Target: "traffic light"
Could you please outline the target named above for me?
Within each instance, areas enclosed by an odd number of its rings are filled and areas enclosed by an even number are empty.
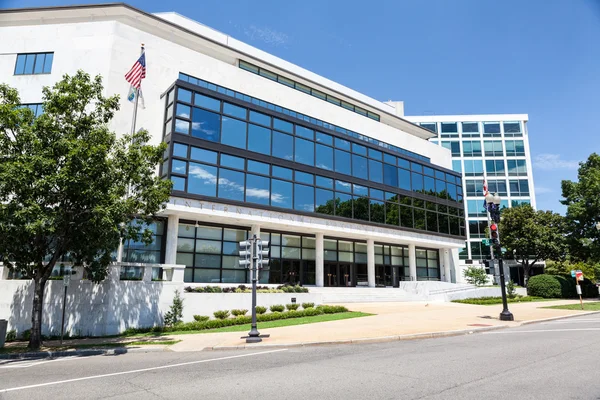
[[[239,263],[240,267],[245,268],[252,269],[252,249],[253,241],[247,240],[249,241],[245,241],[239,242],[239,254],[240,258]]]
[[[492,223],[490,226],[490,239],[492,244],[496,246],[499,245],[499,239],[498,226],[496,223]]]
[[[264,241],[259,239],[257,242],[258,251],[257,256],[258,254],[258,267],[259,269],[263,268],[268,267],[269,261],[269,256],[270,250],[268,241]]]

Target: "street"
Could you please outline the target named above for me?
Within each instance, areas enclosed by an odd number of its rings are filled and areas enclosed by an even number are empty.
[[[0,361],[0,399],[141,399],[310,399],[507,399],[598,399],[600,395],[598,356],[600,352],[600,315],[596,314],[477,334],[445,338],[358,345],[320,346],[300,348],[230,351],[129,353],[124,355],[84,357],[48,360]]]

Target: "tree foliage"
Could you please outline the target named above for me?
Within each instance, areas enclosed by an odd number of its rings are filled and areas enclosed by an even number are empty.
[[[45,285],[56,263],[66,258],[85,267],[89,278],[97,282],[104,279],[111,259],[111,253],[117,249],[121,238],[151,241],[151,232],[139,224],[130,224],[133,219],[147,221],[164,207],[171,190],[171,182],[158,179],[155,172],[165,147],[147,145],[151,135],[144,131],[118,138],[107,126],[120,106],[118,96],[104,97],[101,76],[91,77],[80,70],[73,76],[66,75],[51,88],[43,88],[43,112],[37,119],[29,109],[20,107],[19,93],[6,85],[0,85],[0,238],[0,255],[16,273],[33,280],[35,286],[30,347],[39,348],[41,341],[42,304]]]
[[[513,256],[523,266],[525,279],[527,280],[531,268],[535,263],[546,260],[563,260],[566,251],[565,236],[565,219],[561,215],[549,211],[535,210],[527,203],[516,207],[505,209],[502,214],[502,218],[499,225],[501,246],[507,248],[507,256]]]
[[[566,180],[562,181],[562,198],[561,203],[567,206],[566,218],[568,225],[568,242],[570,255],[573,260],[590,261],[597,262],[600,258],[600,230],[596,228],[596,223],[600,222],[600,155],[593,153],[588,158],[586,162],[580,163],[577,182]]]

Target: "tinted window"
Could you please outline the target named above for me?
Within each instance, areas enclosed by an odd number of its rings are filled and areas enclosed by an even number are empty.
[[[463,133],[478,133],[479,131],[479,124],[476,122],[463,122],[462,125],[462,129]]]
[[[179,160],[173,160],[172,163],[172,172],[175,173],[183,174],[187,174],[187,162]]]
[[[422,191],[423,189],[423,175],[414,172],[411,174],[412,184],[412,190],[415,191]]]
[[[341,149],[350,151],[350,142],[347,141],[339,138],[335,138],[335,147]]]
[[[335,149],[335,171],[344,174],[351,175],[351,162],[350,153]]]
[[[457,133],[458,131],[457,127],[457,123],[448,123],[442,122],[441,125],[441,133]]]
[[[316,135],[316,140],[317,142],[329,145],[333,145],[333,140],[332,136],[319,132],[317,132]]]
[[[250,121],[253,122],[270,127],[271,125],[271,117],[267,115],[253,111],[250,111]]]
[[[299,171],[295,171],[295,181],[312,185],[314,184],[314,175]]]
[[[308,186],[299,184],[294,184],[294,209],[301,211],[309,212],[313,212],[315,207],[314,202],[314,189],[312,186]]]
[[[179,101],[183,101],[189,103],[191,103],[191,100],[192,92],[189,91],[181,88],[178,88],[178,99]]]
[[[365,146],[360,145],[353,143],[352,144],[352,151],[353,153],[366,156],[367,154],[367,150]]]
[[[246,201],[249,202],[266,205],[269,205],[270,195],[270,190],[269,186],[270,182],[269,178],[257,176],[251,174],[247,174],[246,179]]]
[[[273,179],[271,181],[271,205],[273,206],[287,208],[292,208],[292,183]]]
[[[246,135],[247,123],[231,118],[223,116],[222,120],[221,143],[223,144],[241,148],[246,148]]]
[[[271,154],[270,144],[271,146],[271,130],[254,124],[249,124],[248,129],[248,150],[253,151],[267,155]]]
[[[293,137],[276,131],[273,132],[273,137],[272,154],[273,156],[289,160],[293,160]]]
[[[296,125],[296,135],[302,137],[312,140],[314,140],[314,131],[310,129],[306,128],[302,126]]]
[[[244,168],[244,159],[239,157],[234,156],[225,154],[221,154],[220,165],[237,169],[241,169],[242,171]]]
[[[398,169],[398,173],[399,187],[402,189],[407,190],[411,190],[411,175],[410,171],[400,168]]]
[[[363,179],[368,179],[368,173],[367,158],[358,155],[352,154],[352,176]]]
[[[225,102],[223,105],[223,113],[226,114],[245,120],[247,117],[246,112],[247,114],[247,110],[244,108],[228,103]]]
[[[180,157],[187,158],[188,146],[183,144],[177,143],[175,143],[173,149],[173,155],[176,156]]]
[[[196,163],[190,163],[188,175],[188,192],[190,193],[214,197],[216,197],[217,169],[218,168]]]
[[[247,165],[247,167],[248,171],[262,174],[269,175],[269,164],[251,160],[248,160]]]
[[[218,190],[218,197],[221,198],[233,200],[240,200],[243,198],[244,186],[244,173],[230,170],[222,168],[219,169]]]
[[[368,151],[368,156],[371,158],[379,160],[382,160],[382,152],[369,148]]]
[[[330,215],[334,215],[334,209],[333,192],[329,190],[320,189],[316,188],[316,195],[315,212]]]
[[[333,149],[330,147],[318,144],[316,146],[316,167],[329,170],[333,170]]]
[[[201,107],[216,111],[220,111],[220,101],[216,99],[196,93],[195,92],[194,100],[194,104]],[[179,94],[179,99],[182,100],[181,93],[181,88]],[[191,94],[188,100],[184,100],[190,102],[191,102]]]
[[[221,118],[218,114],[197,108],[193,108],[192,129],[192,136],[215,142],[219,142],[220,138],[220,134]]]
[[[217,164],[217,153],[212,151],[207,150],[195,147],[192,147],[191,152],[191,159],[204,162],[215,164]]]
[[[333,179],[320,176],[317,176],[316,178],[316,182],[317,186],[319,186],[327,188],[333,188]]]
[[[348,194],[340,193],[336,192],[335,211],[335,215],[343,217],[352,218],[352,196]]]
[[[277,166],[274,165],[272,168],[272,175],[280,178],[292,180],[292,175],[293,171],[290,169]]]
[[[315,155],[314,142],[303,139],[296,137],[295,140],[295,161],[304,164],[310,165],[314,165],[314,157]]]
[[[293,124],[289,122],[274,118],[273,123],[274,128],[280,130],[284,132],[293,133]]]
[[[382,163],[374,160],[369,160],[369,180],[376,182],[381,183],[383,182],[383,178]]]

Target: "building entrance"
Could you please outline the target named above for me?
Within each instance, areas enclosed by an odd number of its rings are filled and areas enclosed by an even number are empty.
[[[324,278],[325,286],[332,287],[332,286],[343,287],[349,287],[356,286],[356,268],[353,263],[339,262],[326,262],[324,265]]]

